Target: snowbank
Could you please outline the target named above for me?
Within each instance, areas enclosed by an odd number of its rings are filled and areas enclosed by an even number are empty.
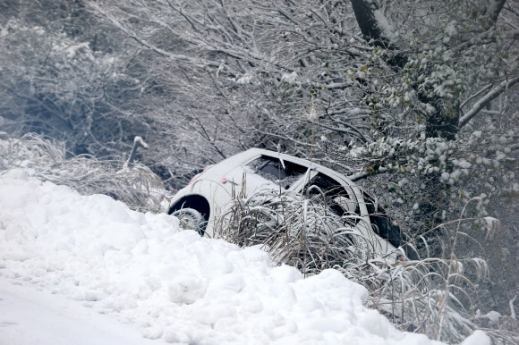
[[[142,337],[173,343],[220,344],[418,344],[439,344],[422,335],[398,332],[381,314],[362,306],[368,292],[361,286],[349,281],[336,270],[327,270],[316,276],[304,279],[296,269],[286,266],[272,267],[267,254],[257,248],[241,249],[224,241],[201,238],[194,232],[179,230],[177,219],[163,214],[140,213],[132,211],[122,203],[101,195],[82,196],[66,187],[38,181],[27,176],[23,170],[15,170],[0,176],[0,282],[36,287],[49,293],[75,300],[85,306],[140,329]]]

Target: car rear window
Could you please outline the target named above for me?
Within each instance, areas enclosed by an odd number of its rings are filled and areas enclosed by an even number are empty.
[[[279,158],[264,156],[262,156],[245,165],[249,168],[256,174],[260,175],[262,177],[279,185],[284,189],[288,189],[305,174],[308,168],[283,159],[282,163]]]

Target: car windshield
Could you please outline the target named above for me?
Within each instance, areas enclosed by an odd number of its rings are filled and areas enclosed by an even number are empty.
[[[305,174],[308,168],[285,160],[282,161],[278,158],[262,156],[247,164],[246,166],[251,169],[254,173],[259,175],[264,178],[277,184],[283,188],[288,189]]]

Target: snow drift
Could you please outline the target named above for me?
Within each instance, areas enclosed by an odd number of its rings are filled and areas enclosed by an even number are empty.
[[[185,344],[362,344],[441,344],[419,334],[404,333],[395,329],[385,317],[362,306],[368,294],[365,288],[348,280],[336,270],[329,270],[305,279],[295,268],[284,266],[273,267],[266,253],[258,248],[240,248],[224,241],[201,238],[196,232],[179,229],[177,219],[164,214],[140,213],[131,210],[124,204],[102,195],[83,196],[67,187],[39,181],[28,176],[24,170],[13,170],[0,176],[0,281],[41,289],[51,294],[68,298],[139,329],[143,337],[163,342]],[[488,339],[482,332],[477,332],[466,341],[485,344]]]

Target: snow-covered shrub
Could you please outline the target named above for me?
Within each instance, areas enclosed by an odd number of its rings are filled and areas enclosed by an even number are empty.
[[[66,150],[61,146],[43,138],[37,134],[29,133],[19,139],[13,138],[6,135],[0,136],[0,172],[18,168],[23,168],[42,181],[50,181],[56,184],[69,186],[84,195],[95,194],[104,194],[123,202],[133,209],[145,211],[163,211],[166,193],[161,179],[145,166],[137,162],[133,164],[130,168],[125,166],[124,161],[118,161],[98,160],[91,156],[81,155],[66,159]]]

